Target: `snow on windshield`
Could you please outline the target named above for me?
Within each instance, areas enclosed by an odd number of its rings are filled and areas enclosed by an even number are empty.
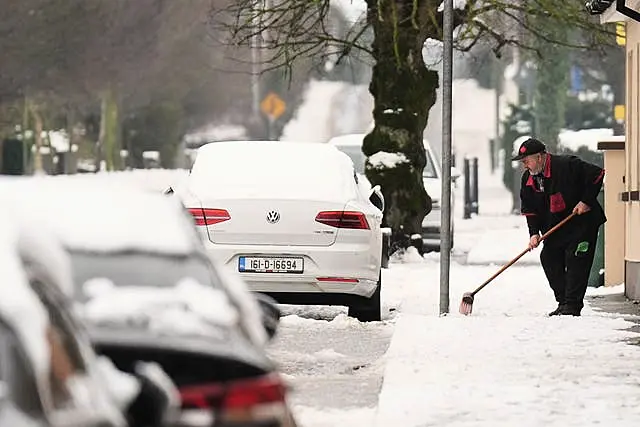
[[[191,173],[191,188],[198,194],[205,194],[220,198],[265,198],[327,200],[332,200],[354,195],[355,185],[353,166],[347,156],[335,149],[323,143],[235,141],[211,143],[200,148]]]
[[[72,251],[71,256],[73,268],[73,274],[78,288],[76,294],[79,299],[84,300],[86,296],[82,285],[95,278],[104,277],[117,287],[123,287],[133,285],[157,289],[173,287],[183,279],[189,277],[207,285],[216,286],[212,281],[208,265],[205,259],[193,256],[188,257],[146,253],[142,252],[130,253],[132,252],[106,254]]]
[[[173,287],[161,288],[134,286],[118,287],[108,283],[108,279],[101,278],[99,286],[86,285],[92,288],[91,297],[79,310],[85,319],[96,325],[109,325],[146,328],[150,333],[161,335],[185,334],[198,336],[223,337],[219,326],[235,326],[239,320],[238,313],[230,303],[224,292],[201,284],[194,279],[185,278]]]

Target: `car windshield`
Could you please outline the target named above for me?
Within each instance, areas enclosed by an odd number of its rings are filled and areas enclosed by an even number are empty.
[[[135,252],[136,253],[94,253],[73,251],[71,257],[74,281],[77,285],[76,298],[84,302],[89,297],[83,288],[83,284],[92,279],[101,278],[109,279],[117,287],[131,286],[142,287],[173,287],[183,279],[192,278],[204,285],[220,288],[220,285],[215,282],[206,262],[196,256],[181,256]]]
[[[361,146],[357,145],[337,145],[336,147],[341,151],[348,155],[351,159],[353,161],[356,172],[364,175],[366,157],[362,151]],[[430,154],[426,152],[427,157],[425,167],[423,171],[423,178],[438,178],[433,159]]]

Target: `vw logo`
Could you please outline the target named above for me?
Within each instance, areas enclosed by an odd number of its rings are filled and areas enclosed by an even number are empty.
[[[267,222],[273,224],[277,223],[280,219],[280,215],[278,211],[272,210],[267,213],[266,218]]]

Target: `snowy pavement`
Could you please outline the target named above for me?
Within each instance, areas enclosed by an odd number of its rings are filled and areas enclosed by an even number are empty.
[[[476,296],[473,315],[467,318],[456,313],[459,297],[464,291],[473,289],[497,268],[457,265],[452,268],[451,280],[452,314],[445,317],[438,316],[438,266],[433,260],[420,264],[403,265],[389,270],[387,282],[397,283],[399,288],[414,285],[414,290],[404,292],[392,340],[387,354],[383,386],[380,394],[376,426],[512,426],[637,425],[640,421],[640,381],[632,374],[640,368],[640,347],[626,344],[623,340],[636,334],[623,330],[632,324],[614,316],[600,314],[586,306],[582,317],[546,317],[544,313],[554,308],[555,303],[539,267],[529,266],[512,267]]]
[[[539,249],[525,256],[476,295],[473,313],[469,318],[456,313],[462,294],[475,288],[526,247],[527,233],[522,217],[501,214],[499,209],[463,222],[456,239],[468,248],[468,263],[452,263],[450,277],[450,315],[439,317],[439,255],[431,254],[422,259],[416,256],[405,258],[405,263],[393,265],[385,274],[387,288],[399,307],[393,336],[387,353],[383,384],[375,419],[375,426],[574,426],[597,425],[634,426],[640,424],[640,381],[634,373],[640,369],[640,346],[631,346],[624,341],[638,335],[628,330],[633,324],[616,315],[593,310],[587,303],[581,317],[546,317],[556,304],[539,263]],[[612,288],[587,289],[590,295],[623,292],[623,285]],[[507,199],[496,193],[486,199],[484,205],[496,207]],[[493,181],[494,188],[499,188],[499,182]]]
[[[630,345],[624,341],[638,335],[628,330],[633,324],[616,315],[595,310],[587,304],[581,317],[546,317],[556,304],[538,261],[539,249],[527,255],[497,278],[477,295],[472,316],[466,317],[456,313],[462,294],[475,288],[525,247],[528,237],[522,217],[501,213],[510,210],[498,191],[484,199],[485,213],[469,220],[456,219],[456,249],[450,272],[450,315],[439,317],[439,254],[431,253],[422,258],[412,251],[394,260],[389,269],[383,271],[383,303],[387,313],[385,321],[359,326],[336,308],[299,307],[284,318],[280,348],[272,353],[295,384],[293,402],[301,427],[322,427],[349,425],[354,427],[491,426],[578,426],[593,425],[640,426],[640,380],[633,374],[640,369],[640,346]],[[589,288],[590,295],[622,293],[622,285],[612,288]],[[352,371],[358,350],[367,363],[364,372]],[[391,335],[384,353],[385,337]],[[379,391],[377,402],[371,394]],[[339,371],[340,382],[334,374]]]

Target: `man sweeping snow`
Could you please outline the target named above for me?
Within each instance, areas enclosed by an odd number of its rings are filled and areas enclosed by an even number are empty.
[[[530,236],[529,249],[536,248],[540,242],[540,233],[544,233],[574,212],[576,216],[550,236],[544,242],[540,257],[545,274],[559,306],[548,315],[580,315],[592,265],[599,227],[607,220],[604,211],[597,198],[602,186],[605,171],[601,168],[572,155],[558,155],[547,153],[545,144],[534,138],[530,138],[522,143],[516,156],[511,160],[521,161],[525,169],[522,176],[520,194],[522,214],[526,216]]]

